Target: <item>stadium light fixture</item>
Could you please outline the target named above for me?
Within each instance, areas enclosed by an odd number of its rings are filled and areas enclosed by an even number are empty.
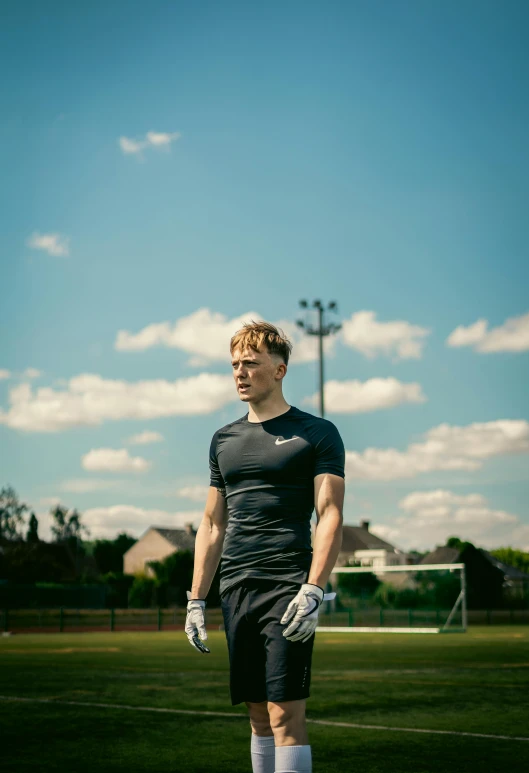
[[[330,322],[326,323],[325,318],[326,312],[337,313],[338,309],[336,301],[329,302],[326,307],[319,298],[312,301],[312,308],[318,313],[318,322],[317,326],[310,324],[309,320],[300,319],[296,320],[297,326],[304,330],[309,335],[318,336],[319,359],[320,414],[323,419],[325,406],[324,399],[324,365],[323,338],[330,335],[338,332],[342,327],[341,323]],[[301,309],[307,310],[309,306],[307,300],[303,299],[298,302]]]

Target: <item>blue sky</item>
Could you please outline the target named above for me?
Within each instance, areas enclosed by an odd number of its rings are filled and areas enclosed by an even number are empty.
[[[368,518],[377,532],[404,548],[433,546],[454,533],[489,547],[507,543],[529,549],[529,278],[527,205],[529,100],[528,7],[524,2],[294,2],[242,3],[195,2],[17,3],[7,13],[0,36],[3,120],[0,125],[3,296],[0,401],[1,483],[10,483],[37,512],[46,536],[48,507],[56,500],[81,510],[94,536],[111,535],[124,528],[138,535],[151,524],[170,526],[201,518],[210,437],[218,427],[245,413],[229,384],[228,336],[251,312],[284,324],[296,344],[284,391],[289,402],[307,410],[317,387],[317,363],[294,327],[299,298],[337,300],[344,328],[326,357],[329,417],[340,428],[348,453],[345,522]],[[130,439],[146,431],[162,436],[139,444]]]

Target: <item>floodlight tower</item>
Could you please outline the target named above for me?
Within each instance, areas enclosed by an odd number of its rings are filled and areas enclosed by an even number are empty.
[[[340,330],[342,326],[340,323],[329,323],[325,324],[325,312],[337,313],[337,303],[334,301],[329,302],[326,309],[320,300],[314,300],[311,307],[318,312],[318,324],[316,328],[307,321],[309,320],[298,319],[295,323],[309,335],[318,336],[319,352],[320,397],[320,414],[323,419],[324,416],[324,365],[323,338]],[[306,300],[300,300],[299,305],[301,309],[306,310],[310,307]]]

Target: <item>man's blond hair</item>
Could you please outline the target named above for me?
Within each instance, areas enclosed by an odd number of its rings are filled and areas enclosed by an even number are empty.
[[[230,352],[232,353],[237,349],[243,351],[248,348],[258,351],[264,346],[270,354],[275,354],[279,356],[288,364],[289,357],[292,350],[292,344],[282,331],[270,323],[266,322],[252,322],[244,324],[242,328],[231,338],[230,345]]]

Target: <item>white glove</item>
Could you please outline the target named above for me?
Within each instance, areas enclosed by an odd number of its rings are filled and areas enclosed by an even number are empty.
[[[321,604],[324,600],[329,600],[335,597],[335,593],[324,594],[324,592],[319,586],[307,583],[302,585],[300,590],[288,606],[286,611],[281,620],[281,624],[285,624],[290,623],[282,633],[288,640],[304,642],[308,640],[315,632],[318,622],[318,611]]]
[[[189,600],[187,605],[187,611],[185,627],[185,632],[191,645],[200,652],[206,654],[211,652],[204,644],[202,640],[207,640],[207,635],[204,616],[205,602],[204,600]],[[191,593],[187,591],[187,597],[190,599]]]

